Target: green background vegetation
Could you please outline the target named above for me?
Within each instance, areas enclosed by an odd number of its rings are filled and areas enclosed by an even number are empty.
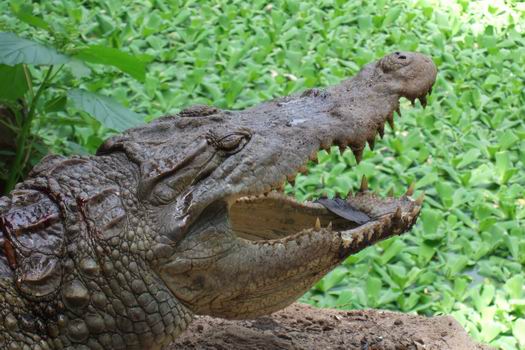
[[[525,349],[525,169],[525,3],[516,1],[341,1],[337,0],[285,1],[225,1],[129,0],[93,1],[56,0],[37,2],[0,2],[0,30],[53,47],[77,59],[53,70],[58,73],[37,102],[26,140],[19,137],[23,123],[2,117],[3,139],[13,146],[0,149],[0,180],[7,181],[16,149],[25,148],[16,179],[48,152],[69,153],[93,153],[104,138],[132,122],[147,121],[199,102],[225,108],[244,108],[268,99],[310,87],[330,85],[356,73],[363,64],[396,50],[420,51],[432,56],[440,71],[426,110],[402,100],[402,118],[396,118],[396,134],[388,130],[384,139],[376,143],[375,151],[366,150],[362,164],[356,165],[352,152],[320,151],[318,165],[311,163],[309,175],[299,175],[294,185],[285,187],[301,199],[356,190],[362,174],[368,176],[371,188],[385,195],[391,189],[399,196],[411,182],[416,181],[416,196],[424,190],[427,198],[416,228],[404,237],[390,239],[347,259],[301,299],[321,307],[354,308],[380,308],[431,315],[452,314],[474,338],[502,349]],[[139,115],[122,110],[99,113],[72,91],[92,91],[111,97]],[[34,91],[40,86],[48,67],[19,65],[31,74]],[[15,85],[1,83],[0,96],[5,97]]]

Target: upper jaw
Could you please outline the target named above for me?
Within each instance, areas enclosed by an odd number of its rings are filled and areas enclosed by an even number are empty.
[[[240,198],[268,193],[274,190],[282,189],[286,181],[293,181],[297,173],[307,171],[308,160],[316,160],[318,149],[329,149],[333,145],[338,145],[343,152],[347,147],[351,149],[359,163],[367,143],[372,150],[377,136],[384,137],[386,122],[394,128],[394,111],[400,115],[399,98],[405,96],[414,102],[415,98],[420,98],[422,106],[426,106],[426,96],[430,91],[435,78],[435,68],[429,59],[419,54],[413,54],[409,65],[387,74],[405,74],[394,87],[390,85],[388,77],[378,78],[378,87],[362,92],[363,83],[369,78],[376,78],[374,71],[378,69],[379,63],[369,65],[355,78],[326,90],[326,94],[304,94],[299,97],[291,97],[288,102],[271,110],[278,118],[280,130],[273,130],[274,124],[264,125],[265,129],[260,127],[267,116],[264,107],[251,109],[247,115],[240,112],[229,116],[231,126],[257,127],[257,131],[243,151],[233,156],[208,178],[196,187],[190,189],[192,196],[188,201],[186,196],[180,203],[180,220],[166,230],[175,239],[182,237],[191,224],[199,218],[201,212],[208,206],[218,201],[224,201],[232,205]],[[286,129],[287,106],[311,106],[306,109],[314,113],[308,115],[307,122]],[[300,107],[292,118],[303,118]],[[411,74],[420,73],[420,79],[416,79]],[[355,104],[352,96],[357,96],[359,102]],[[296,137],[300,129],[303,137]],[[367,105],[373,104],[374,108],[370,109]],[[384,93],[376,89],[386,89]],[[416,83],[408,84],[413,79]]]

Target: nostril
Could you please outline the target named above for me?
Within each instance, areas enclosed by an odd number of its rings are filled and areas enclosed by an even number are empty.
[[[400,52],[396,52],[393,54],[398,55],[400,54]]]
[[[400,57],[399,55],[399,59],[404,59],[402,60],[406,59],[406,56],[405,55],[401,55]]]

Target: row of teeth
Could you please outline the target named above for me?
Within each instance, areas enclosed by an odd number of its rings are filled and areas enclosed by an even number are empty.
[[[260,198],[274,198],[282,200],[286,200],[293,204],[297,203],[292,197],[284,194],[283,191],[272,190],[262,194],[251,196],[245,196],[238,199],[238,201],[251,201],[256,200]],[[358,195],[363,194],[369,192],[368,183],[367,177],[363,175],[361,182],[359,191],[355,194]],[[415,183],[411,183],[402,197],[406,198],[410,198],[414,193],[415,187]],[[425,193],[423,192],[413,201],[417,206],[421,206],[423,202],[425,197]],[[301,204],[303,206],[308,206],[312,208],[319,208],[320,205],[309,201]],[[387,195],[389,198],[393,198],[394,194],[392,188]],[[350,192],[347,197],[353,196]]]
[[[328,140],[321,143],[320,148],[329,151],[333,145],[338,146],[342,155],[348,148],[354,153],[357,165],[361,162],[365,146],[363,144],[361,148],[353,148],[348,146],[349,142],[348,141]],[[286,179],[292,186],[294,185],[296,176],[300,173],[305,175],[309,172],[305,163],[297,169],[295,173],[287,175]],[[367,140],[370,150],[374,150],[377,133],[382,138],[384,137],[384,124],[379,124],[376,135],[375,134]],[[415,98],[409,98],[413,106],[415,105],[415,101],[417,98],[425,109],[427,105],[427,95],[431,95],[432,91],[432,86],[431,88],[425,93]],[[393,132],[395,131],[394,112],[392,111],[385,118]],[[284,191],[285,181],[283,181],[270,189],[265,194],[274,189],[280,191]],[[310,160],[317,163],[318,159],[317,155],[318,149],[310,154],[309,159]],[[399,105],[394,110],[400,118],[402,115],[400,110]]]
[[[282,182],[260,195],[243,197],[238,199],[241,201],[251,201],[262,197],[275,196],[295,204],[298,202],[279,192],[284,192],[285,181]],[[296,176],[300,173],[305,175],[309,172],[306,163],[298,168],[296,172],[287,176],[287,180],[293,187]],[[361,180],[360,188],[358,193],[362,194],[369,191],[367,178],[364,175]],[[365,145],[359,149],[350,148],[354,154],[357,165],[362,159],[363,151]],[[416,212],[422,204],[425,196],[424,192],[413,202],[417,205],[412,209]],[[408,198],[413,195],[415,187],[415,183],[411,183],[407,189],[403,197]],[[394,117],[394,113],[392,112],[385,118],[393,131],[395,130]],[[392,216],[393,220],[399,220],[402,216],[402,209],[398,207]],[[424,109],[427,104],[426,93],[421,96],[417,97]],[[372,136],[367,142],[371,150],[374,150],[376,134]],[[338,145],[342,154],[348,147],[348,143],[337,142],[337,147]],[[321,143],[321,148],[328,151],[332,146],[332,141]],[[321,230],[321,221],[317,216],[313,229],[317,231]],[[384,123],[378,126],[377,132],[382,139],[384,136]],[[306,202],[301,205],[314,208],[318,208],[321,204],[310,202]],[[316,162],[318,161],[317,155],[318,149],[310,155],[309,160]],[[395,112],[401,117],[399,105],[395,108]],[[326,227],[329,231],[333,230],[331,221]],[[388,192],[388,197],[394,197],[393,189]],[[413,106],[415,103],[415,98],[409,98]],[[429,88],[428,95],[432,94],[432,88]],[[351,196],[350,192],[347,196]]]

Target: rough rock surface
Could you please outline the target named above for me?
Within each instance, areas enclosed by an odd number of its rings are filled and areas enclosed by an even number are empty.
[[[306,305],[296,303],[270,316],[261,317],[254,320],[232,321],[203,316],[196,319],[187,331],[170,346],[169,350],[209,349],[228,350],[318,349],[400,350],[404,349],[423,350],[490,350],[490,347],[474,343],[459,324],[451,316],[445,316],[428,318],[420,316],[384,311],[370,310],[345,311],[329,309],[319,309]]]

